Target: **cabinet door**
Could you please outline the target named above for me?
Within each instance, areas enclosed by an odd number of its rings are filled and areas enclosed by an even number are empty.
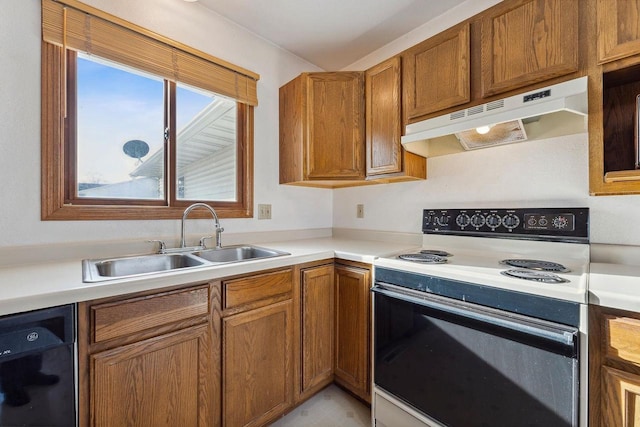
[[[370,347],[369,343],[370,337],[370,270],[342,265],[336,265],[335,270],[336,298],[336,360],[335,373],[336,381],[364,399],[370,402]]]
[[[229,317],[223,319],[223,418],[225,427],[252,426],[262,425],[283,412],[292,404],[292,347],[291,343],[292,331],[292,302],[289,300]]]
[[[409,119],[419,117],[437,111],[463,104],[470,101],[470,60],[469,56],[470,50],[469,24],[466,23],[443,32],[425,41],[403,53],[403,96],[406,108],[406,114]]]
[[[400,139],[402,134],[401,121],[401,105],[400,94],[401,88],[400,57],[394,57],[372,68],[365,73],[366,123],[366,168],[367,176],[401,172],[402,168],[401,145]]]
[[[484,97],[518,88],[574,72],[578,70],[578,0],[522,0],[513,2],[506,2],[482,20],[481,48],[482,74],[482,96]]]
[[[640,375],[633,374],[608,367],[603,365],[602,372],[602,426],[631,427],[635,427],[640,425]]]
[[[308,125],[306,139],[307,172],[306,177],[310,179],[364,179],[364,95],[363,72],[336,72],[334,73],[311,73],[307,75],[307,102],[306,121]]]
[[[310,392],[327,384],[333,380],[333,366],[334,348],[333,344],[334,330],[334,270],[333,265],[326,265],[303,270],[301,284],[301,354],[302,368],[301,393]]]
[[[212,399],[213,393],[211,357],[211,333],[208,325],[201,325],[99,353],[90,356],[90,386],[91,404],[90,424],[97,427],[144,426],[152,427],[197,426],[219,425],[212,410],[214,403]]]
[[[640,53],[640,0],[598,0],[597,6],[598,26],[598,63],[604,63]]]

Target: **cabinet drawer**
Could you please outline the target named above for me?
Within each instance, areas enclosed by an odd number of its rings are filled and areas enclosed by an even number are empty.
[[[279,271],[224,281],[223,283],[224,303],[224,309],[228,309],[275,297],[281,295],[291,293],[292,287],[292,269],[287,269]]]
[[[91,307],[91,311],[93,322],[93,339],[96,343],[124,336],[144,330],[161,326],[199,316],[206,316],[209,312],[209,289],[207,285],[201,287],[175,291],[104,304],[95,305]]]
[[[610,315],[604,315],[604,345],[606,357],[611,359],[634,363],[640,366],[640,319],[636,319],[627,317],[621,317]]]

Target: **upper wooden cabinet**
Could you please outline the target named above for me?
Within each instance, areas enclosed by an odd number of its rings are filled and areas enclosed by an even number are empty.
[[[373,67],[365,72],[365,92],[366,106],[365,110],[366,124],[366,173],[368,179],[390,178],[396,180],[426,179],[426,158],[405,151],[401,145],[402,127],[401,76],[401,58],[397,56]]]
[[[578,71],[579,66],[578,53],[578,0],[521,0],[519,1],[506,1],[483,15],[481,26],[482,96],[486,97]]]
[[[597,6],[598,28],[598,62],[603,63],[634,55],[640,52],[640,0],[597,0]]]
[[[407,119],[413,119],[431,113],[466,103],[470,101],[470,34],[469,21],[441,33],[413,47],[402,53],[403,67],[403,95]]]
[[[326,186],[332,186],[330,181],[341,180],[363,180],[365,176],[364,155],[364,80],[362,72],[329,72],[325,73],[304,73],[280,88],[280,183],[322,186],[323,182],[329,181]]]

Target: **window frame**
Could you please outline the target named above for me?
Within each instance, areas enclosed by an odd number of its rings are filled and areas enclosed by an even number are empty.
[[[43,39],[41,55],[42,73],[41,92],[41,138],[42,142],[41,161],[41,220],[125,220],[174,219],[181,218],[185,207],[197,202],[204,202],[213,207],[220,218],[253,218],[253,126],[254,118],[253,105],[237,101],[236,146],[237,150],[236,169],[236,201],[178,200],[176,171],[177,133],[174,122],[169,124],[169,139],[165,141],[165,200],[121,199],[87,199],[77,197],[75,135],[75,82],[71,80],[75,74],[75,52],[62,46],[50,43]],[[175,82],[168,84],[165,78],[165,91],[173,90],[168,108],[175,109]],[[111,17],[120,25],[124,22],[100,11],[99,18]],[[194,212],[194,217],[206,216],[204,211]],[[130,24],[125,27],[136,30],[140,29]],[[147,31],[142,33],[147,36],[153,33]],[[191,54],[199,52],[188,48]],[[175,42],[181,49],[186,47]],[[167,39],[161,38],[162,43],[166,43]]]

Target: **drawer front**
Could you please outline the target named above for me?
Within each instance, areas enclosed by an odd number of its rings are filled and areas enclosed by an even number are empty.
[[[292,289],[292,269],[287,269],[279,271],[242,278],[225,281],[223,282],[224,296],[224,308],[229,309],[285,294],[291,293]]]
[[[627,317],[621,317],[609,315],[604,315],[604,322],[605,342],[604,344],[606,357],[611,359],[634,363],[640,366],[640,319],[636,319]]]
[[[134,298],[127,300],[97,305],[91,307],[93,323],[93,336],[96,343],[128,335],[136,332],[161,326],[199,316],[206,316],[209,312],[209,290],[208,286],[175,291],[143,297]]]

